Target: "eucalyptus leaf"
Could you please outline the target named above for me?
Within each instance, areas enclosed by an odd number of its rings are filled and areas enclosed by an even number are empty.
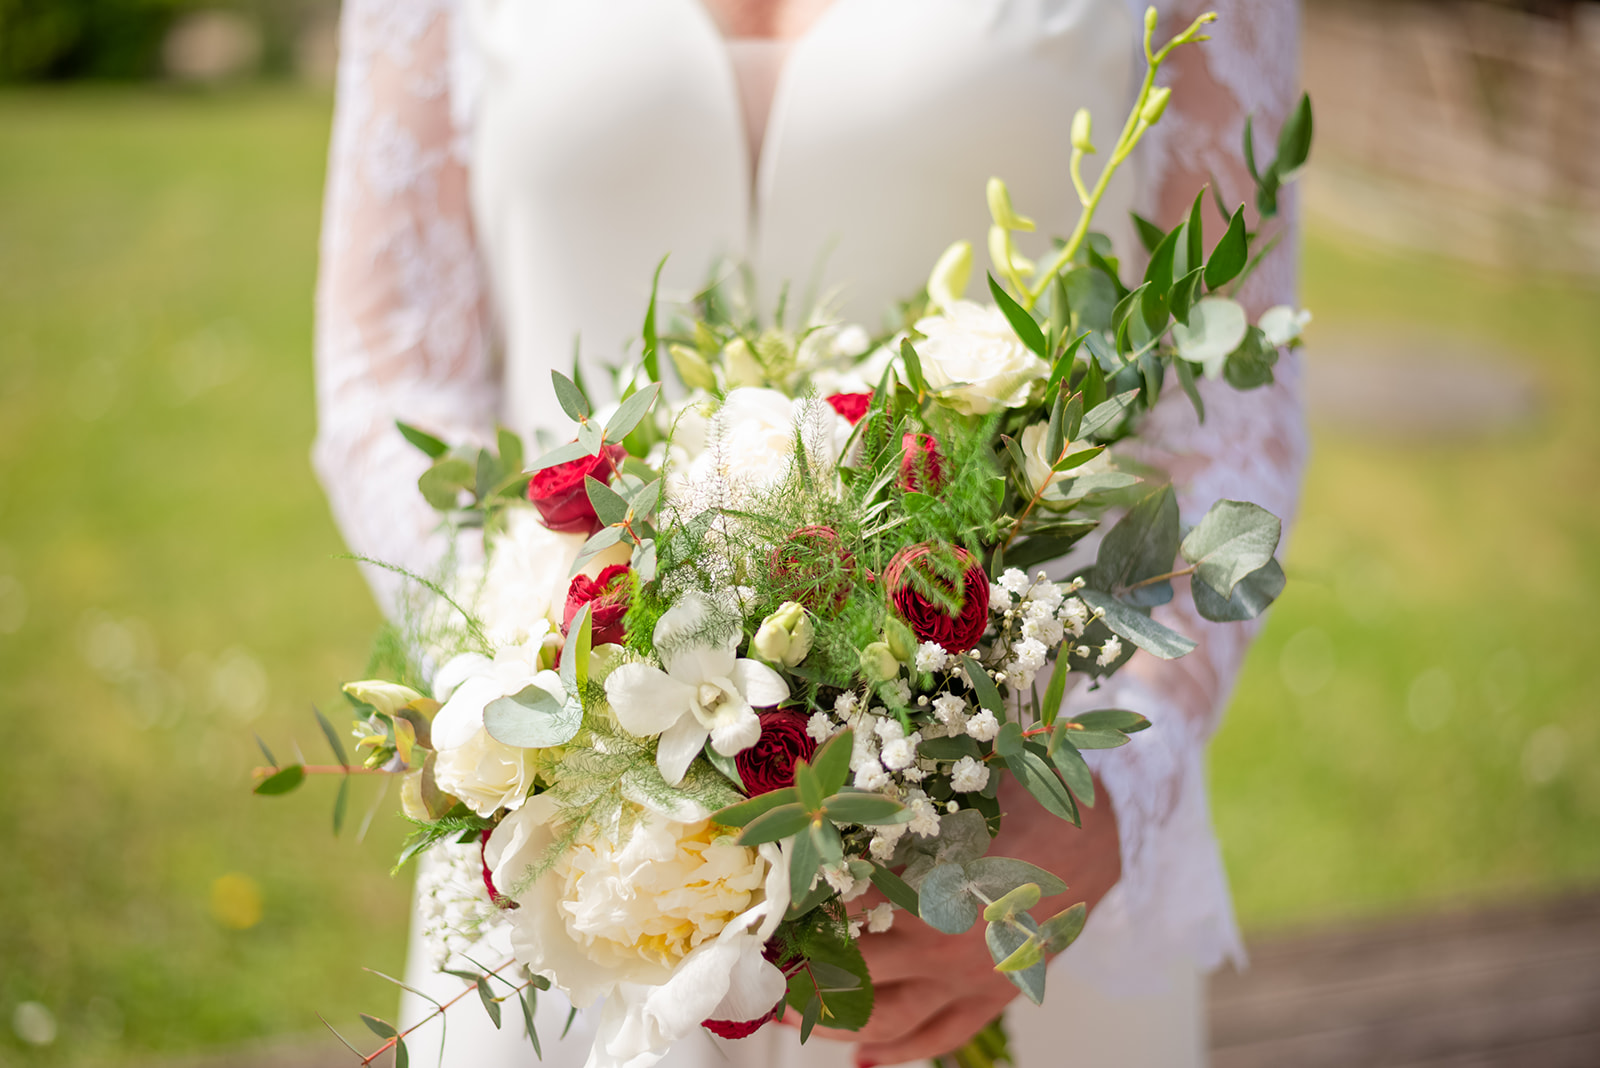
[[[1005,720],[1006,715],[1004,702],[993,680],[982,666],[970,656],[963,655],[959,659],[980,705],[994,714],[997,719]]]
[[[788,787],[755,796],[747,800],[731,805],[712,814],[712,821],[728,827],[743,827],[767,812],[782,805],[794,804],[798,802],[798,791],[793,787]]]
[[[997,922],[1032,908],[1041,900],[1042,893],[1039,884],[1028,882],[1016,887],[995,899],[983,909],[982,918],[989,922]]]
[[[840,823],[851,823],[863,825],[888,825],[908,822],[914,814],[898,801],[880,794],[862,793],[840,793],[826,799],[822,809],[829,818]]]
[[[773,808],[747,823],[738,839],[739,844],[749,846],[764,844],[799,835],[810,823],[811,817],[802,804],[796,803],[784,804]]]
[[[979,904],[967,889],[967,875],[962,865],[952,863],[938,864],[922,880],[919,889],[920,917],[929,925],[947,934],[961,934],[970,929],[977,921],[979,914]]]
[[[1086,920],[1087,909],[1086,904],[1080,902],[1047,920],[1040,926],[1039,935],[1044,950],[1049,953],[1059,953],[1072,944],[1081,932]]]
[[[1021,930],[1004,923],[989,925],[986,931],[986,942],[993,958],[997,964],[1008,959],[1022,948],[1034,935],[1033,921],[1018,917],[1025,929]],[[1046,964],[1041,961],[1024,970],[1001,972],[1035,1004],[1042,1004],[1045,988]]]
[[[1225,598],[1206,583],[1193,583],[1191,590],[1196,609],[1203,618],[1217,622],[1239,622],[1257,618],[1282,592],[1286,583],[1284,571],[1274,558],[1261,568],[1245,576],[1238,582],[1230,596]]]
[[[1115,592],[1125,590],[1137,583],[1172,571],[1179,549],[1179,516],[1176,495],[1171,485],[1155,490],[1136,503],[1106,534],[1099,547],[1096,564],[1088,580],[1094,587]],[[1143,588],[1139,593],[1165,588],[1165,598],[1151,598],[1148,603],[1164,603],[1172,596],[1170,582]]]
[[[585,476],[585,490],[598,519],[605,526],[614,526],[626,522],[628,511],[628,502],[607,485],[591,476]]]
[[[590,405],[584,394],[573,381],[558,371],[552,370],[551,374],[557,400],[564,412],[575,422],[582,423],[591,415]]]
[[[1248,318],[1242,305],[1228,298],[1212,296],[1201,300],[1190,309],[1187,325],[1181,323],[1174,325],[1172,333],[1180,358],[1204,366],[1206,377],[1215,379],[1221,376],[1228,358],[1246,338],[1249,328]]]
[[[1147,729],[1151,724],[1147,717],[1129,710],[1114,708],[1106,708],[1084,712],[1073,716],[1069,721],[1086,729],[1097,730],[1107,729],[1133,733]]]
[[[882,865],[873,864],[870,877],[873,884],[890,902],[914,916],[920,916],[920,903],[919,894],[897,874]]]
[[[485,730],[498,741],[517,748],[544,748],[566,744],[576,735],[582,720],[582,705],[575,699],[559,699],[540,686],[530,685],[514,695],[498,698],[485,705],[483,716]]]
[[[660,384],[653,383],[624,400],[608,422],[605,429],[605,439],[612,442],[621,441],[639,424],[660,393]]]
[[[965,875],[972,887],[991,899],[995,899],[1026,883],[1035,883],[1044,897],[1052,896],[1066,892],[1067,884],[1055,875],[1033,864],[1014,858],[985,856],[964,864]]]
[[[595,449],[576,441],[559,447],[545,454],[530,469],[534,473],[595,454]]]
[[[790,896],[793,901],[805,896],[817,876],[823,861],[816,838],[805,829],[793,834],[789,857]],[[740,842],[747,845],[758,844],[745,839],[759,825],[759,820],[740,837]],[[762,819],[771,818],[771,813]],[[810,827],[809,818],[805,827]]]
[[[1086,412],[1079,430],[1080,437],[1089,437],[1116,424],[1122,418],[1128,407],[1138,395],[1138,390],[1129,390],[1111,397]]]
[[[1093,807],[1095,802],[1095,790],[1092,774],[1078,749],[1070,739],[1071,732],[1067,731],[1065,723],[1059,723],[1053,735],[1048,751],[1051,762],[1059,772],[1077,801],[1087,807]]]
[[[965,756],[977,759],[981,758],[982,752],[976,741],[966,734],[956,736],[944,737],[924,740],[919,743],[918,750],[920,756],[929,759],[953,762]]]
[[[1272,560],[1281,536],[1281,520],[1261,507],[1249,502],[1225,500],[1216,503],[1181,542],[1182,555],[1196,568],[1195,577],[1209,586],[1224,598],[1231,597],[1235,587],[1245,576],[1265,566]]]
[[[847,728],[831,738],[814,753],[812,764],[825,795],[837,794],[849,779],[850,771],[849,763],[853,748],[853,731]]]
[[[1078,594],[1091,608],[1104,610],[1103,622],[1117,635],[1161,659],[1176,659],[1195,649],[1195,642],[1134,610],[1104,591],[1085,589]]]
[[[419,477],[418,488],[425,500],[436,510],[448,510],[456,507],[460,492],[473,488],[476,472],[474,465],[458,457],[447,457],[436,462]]]

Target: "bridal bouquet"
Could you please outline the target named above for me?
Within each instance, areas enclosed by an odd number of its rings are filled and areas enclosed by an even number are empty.
[[[1094,149],[1087,112],[1074,123],[1072,177],[1085,207],[1076,230],[1039,266],[1022,260],[1011,235],[1032,229],[997,179],[990,186],[992,272],[980,301],[966,299],[973,249],[952,245],[892,333],[881,336],[814,316],[795,328],[760,325],[725,286],[712,286],[663,331],[652,298],[637,362],[617,375],[617,401],[600,407],[578,373],[553,377],[573,438],[527,466],[520,437],[502,430],[494,448],[454,447],[413,426],[400,430],[433,460],[418,486],[455,531],[480,530],[484,552],[417,581],[419,605],[382,678],[348,684],[361,765],[401,776],[403,810],[417,829],[401,860],[431,851],[422,894],[437,949],[499,1025],[503,1002],[517,1001],[535,1047],[534,997],[553,986],[578,1006],[601,1003],[591,1066],[647,1065],[696,1028],[738,1039],[792,1010],[803,1042],[814,1027],[859,1030],[873,1011],[873,984],[856,939],[910,921],[958,935],[982,921],[995,966],[1036,1003],[1044,994],[1047,956],[1070,945],[1085,923],[1085,905],[1035,916],[1040,901],[1067,891],[1058,875],[988,851],[1005,818],[997,791],[1008,775],[1060,820],[1077,825],[1096,788],[1082,751],[1123,745],[1148,722],[1122,708],[1060,714],[1075,675],[1099,682],[1137,654],[1180,658],[1195,644],[1149,617],[1184,575],[1201,616],[1228,622],[1256,617],[1282,590],[1278,519],[1249,502],[1219,501],[1193,529],[1181,529],[1174,491],[1117,455],[1171,375],[1199,409],[1198,375],[1248,389],[1270,382],[1279,347],[1294,344],[1304,316],[1278,307],[1253,324],[1231,296],[1259,259],[1241,207],[1214,244],[1203,234],[1201,203],[1170,233],[1141,222],[1149,264],[1131,287],[1090,220],[1112,174],[1167,105],[1154,75],[1173,48],[1199,38],[1204,18],[1158,51],[1150,43],[1144,89],[1096,185],[1087,186],[1080,167]],[[1312,120],[1304,100],[1258,180],[1260,216],[1308,152]],[[1047,568],[1113,515],[1094,556],[1070,571]],[[270,757],[258,792],[285,793],[306,777]],[[470,959],[471,947],[498,930],[511,952],[497,967]],[[371,1016],[366,1021],[405,1064],[405,1033]],[[321,720],[342,772],[353,770],[338,732]],[[961,1056],[977,1064],[995,1051],[981,1041]]]

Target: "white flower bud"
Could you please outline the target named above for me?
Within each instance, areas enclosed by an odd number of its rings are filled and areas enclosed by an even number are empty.
[[[897,677],[900,670],[900,663],[886,643],[880,641],[871,643],[862,649],[860,655],[860,666],[863,673],[871,682],[883,682]]]
[[[802,662],[811,650],[815,637],[815,628],[806,610],[797,602],[785,602],[762,622],[753,638],[752,645],[757,656],[771,663],[793,668]]]

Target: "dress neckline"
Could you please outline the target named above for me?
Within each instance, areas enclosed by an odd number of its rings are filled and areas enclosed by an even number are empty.
[[[750,229],[758,237],[766,198],[763,192],[776,142],[782,136],[782,116],[794,91],[792,85],[797,56],[812,47],[823,31],[853,0],[832,0],[803,32],[791,38],[741,37],[724,35],[705,0],[689,0],[688,7],[699,18],[716,42],[743,120],[740,129],[743,151],[740,158],[745,170],[745,188],[749,190]],[[758,122],[748,111],[738,48],[769,44],[783,47],[776,71],[770,75],[770,93]]]

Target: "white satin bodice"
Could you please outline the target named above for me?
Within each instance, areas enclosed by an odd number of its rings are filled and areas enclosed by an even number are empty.
[[[983,189],[990,175],[1005,176],[1019,205],[1039,220],[1041,234],[1065,234],[1076,221],[1077,203],[1068,179],[1070,120],[1077,106],[1087,106],[1110,128],[1129,98],[1137,28],[1122,0],[836,0],[809,32],[781,53],[768,115],[747,123],[750,107],[761,103],[755,70],[743,95],[729,46],[697,0],[478,0],[469,23],[470,43],[484,59],[469,150],[472,208],[503,339],[508,415],[520,429],[563,427],[548,372],[570,367],[575,339],[593,364],[620,363],[628,341],[637,341],[654,266],[668,252],[662,292],[684,298],[704,284],[720,257],[748,260],[768,310],[781,286],[790,286],[790,308],[806,294],[832,295],[831,308],[875,328],[894,301],[917,291],[943,247],[960,237],[983,249],[989,219]],[[1123,182],[1103,210],[1109,223],[1124,217],[1132,182]],[[747,143],[757,126],[766,130],[761,146]]]

